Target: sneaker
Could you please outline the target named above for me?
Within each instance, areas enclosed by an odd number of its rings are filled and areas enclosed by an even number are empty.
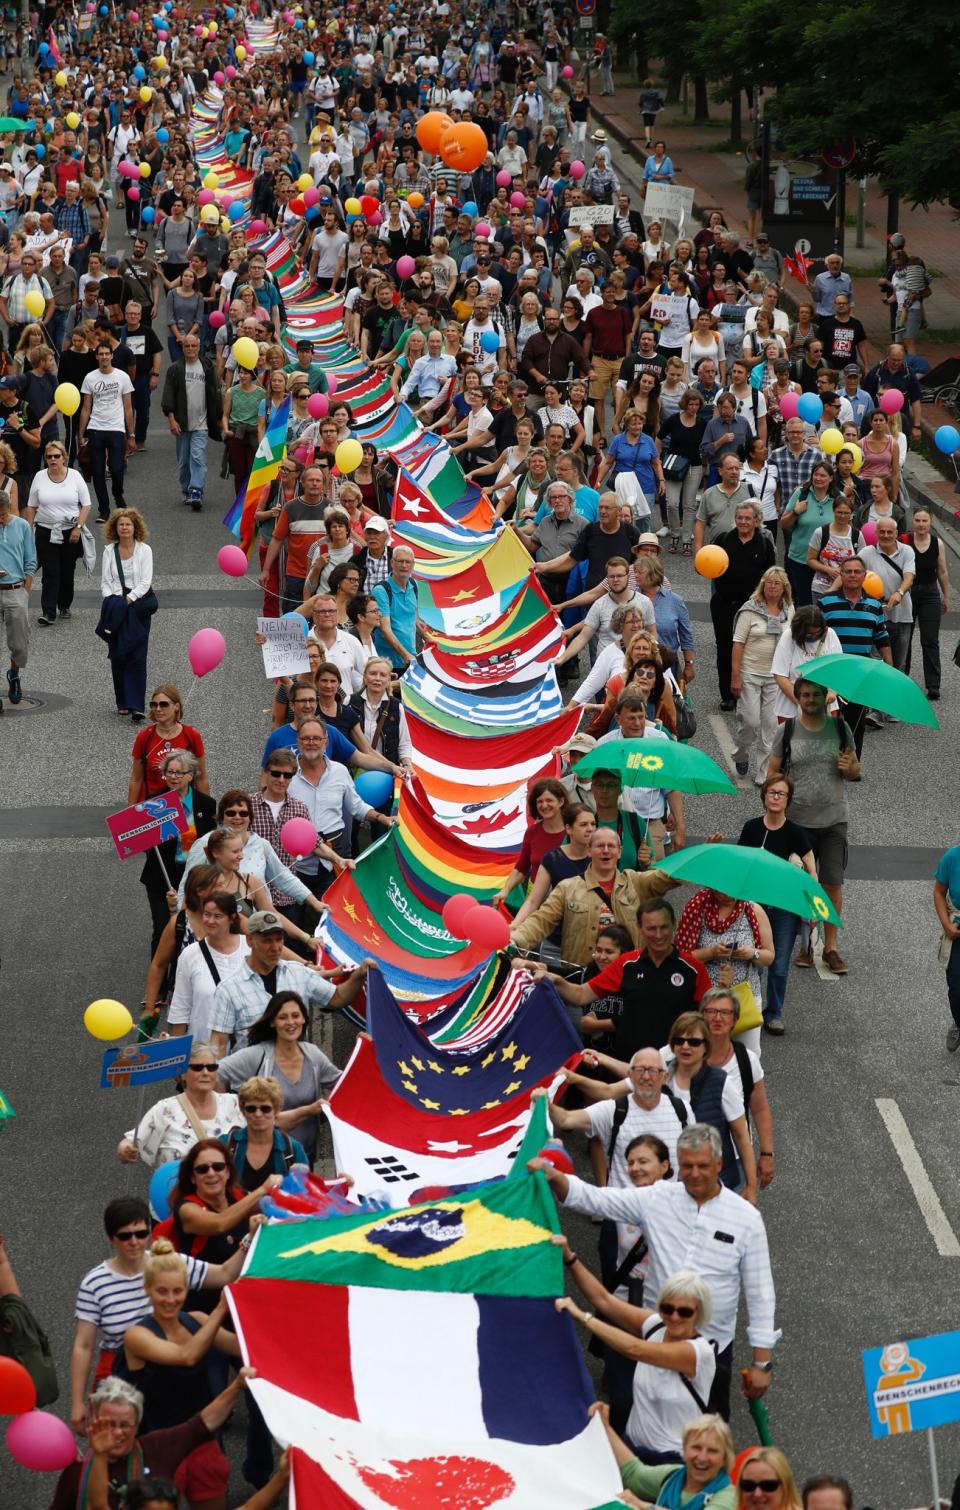
[[[55,621],[55,617],[52,617],[42,614],[38,618],[38,624],[44,626],[52,625]]]
[[[721,699],[720,706],[720,710],[726,712],[734,711],[736,707],[736,703],[734,699],[731,698]]]
[[[813,956],[812,951],[809,947],[805,949],[798,950],[793,962],[795,966],[802,968],[809,968],[813,966]]]
[[[882,716],[871,709],[866,715],[865,724],[869,727],[881,731],[884,727],[884,721]]]
[[[62,620],[68,620],[72,618],[72,611],[69,609],[59,609],[59,618]]]
[[[669,531],[667,526],[663,526],[656,531],[658,538],[664,538],[668,535]]]
[[[200,512],[203,506],[203,493],[201,489],[195,488],[190,488],[188,495],[188,501],[193,511]]]
[[[785,1026],[782,1017],[778,1014],[774,1015],[764,1016],[763,1025],[765,1030],[773,1036],[783,1036],[785,1033]]]
[[[22,699],[22,689],[20,671],[18,667],[12,666],[7,670],[7,679],[9,686],[9,699],[12,705],[19,704]]]
[[[738,776],[744,777],[748,774],[749,766],[749,761],[735,761],[735,769]]]
[[[929,701],[936,701],[940,700],[940,691],[936,689],[931,689],[926,692],[926,696]]]
[[[948,1030],[946,1038],[946,1047],[949,1053],[955,1053],[960,1045],[960,1028],[954,1023]]]
[[[848,973],[848,967],[841,957],[836,949],[823,952],[823,960],[832,973],[839,975],[844,975]]]
[[[133,723],[143,723],[145,720],[145,715],[143,712],[131,710],[130,716]]]

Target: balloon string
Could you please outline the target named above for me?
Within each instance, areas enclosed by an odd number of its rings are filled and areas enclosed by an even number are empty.
[[[185,712],[200,678],[195,674],[192,683],[184,700],[183,705],[183,712]]]

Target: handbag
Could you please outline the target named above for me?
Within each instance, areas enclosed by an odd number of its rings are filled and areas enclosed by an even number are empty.
[[[676,481],[682,480],[689,469],[690,463],[689,459],[671,452],[662,458],[662,468],[664,477]]]
[[[152,617],[159,608],[159,603],[155,593],[151,587],[146,593],[134,601],[133,607],[140,617]],[[127,597],[127,590],[122,567],[122,560],[118,545],[114,545],[114,549],[116,565],[123,595]]]
[[[740,1014],[732,1035],[735,1037],[751,1029],[762,1026],[763,1018],[761,1009],[749,981],[745,980],[730,989],[730,993],[735,997],[740,1007]]]
[[[674,690],[674,700],[676,719],[676,736],[678,741],[689,741],[697,731],[697,721],[695,713],[688,697]]]

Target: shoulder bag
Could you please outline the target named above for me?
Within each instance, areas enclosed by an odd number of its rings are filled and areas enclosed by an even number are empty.
[[[133,607],[141,617],[151,617],[159,609],[159,603],[152,586],[146,593],[134,601]],[[118,545],[114,545],[114,550],[116,566],[123,596],[127,598],[127,589],[123,572],[122,561]]]

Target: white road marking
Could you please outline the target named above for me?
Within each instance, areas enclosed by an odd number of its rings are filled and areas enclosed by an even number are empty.
[[[814,968],[821,982],[836,985],[841,978],[832,971],[823,963],[823,942],[821,934],[814,946],[813,955]]]
[[[941,1257],[960,1257],[960,1243],[947,1218],[896,1100],[877,1097],[875,1103],[912,1189],[923,1217]]]
[[[726,717],[719,713],[708,715],[708,721],[718,742],[723,759],[729,769],[738,788],[745,792],[752,790],[753,784],[750,776],[740,777],[736,772],[734,758],[736,745],[731,726]]]

